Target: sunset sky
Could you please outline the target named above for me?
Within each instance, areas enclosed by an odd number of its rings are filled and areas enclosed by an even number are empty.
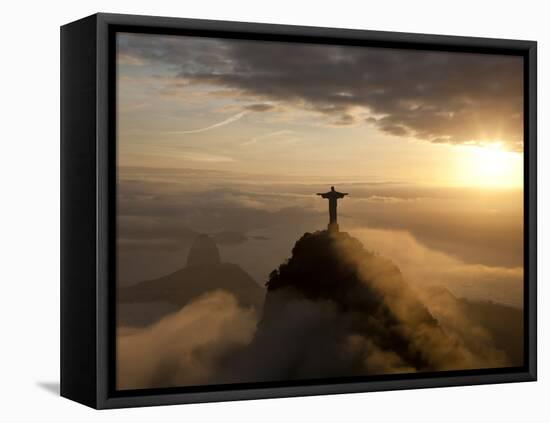
[[[126,166],[192,167],[266,174],[283,174],[300,178],[328,174],[351,180],[379,180],[449,186],[517,187],[522,185],[522,59],[518,57],[282,43],[188,37],[118,34],[119,132],[120,164]]]
[[[224,259],[241,264],[262,286],[271,270],[288,255],[296,238],[306,230],[322,229],[326,223],[326,204],[314,194],[331,186],[351,194],[340,204],[341,223],[372,249],[380,251],[398,262],[410,279],[453,285],[457,291],[488,297],[499,294],[504,302],[521,305],[523,269],[522,224],[523,151],[523,58],[512,56],[456,53],[120,33],[117,43],[120,283],[132,283],[177,269],[197,232],[217,235]]]

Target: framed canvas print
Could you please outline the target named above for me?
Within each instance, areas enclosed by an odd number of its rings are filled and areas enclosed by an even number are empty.
[[[97,14],[61,27],[61,223],[61,395],[96,408],[106,408],[536,380],[536,42],[104,14]]]

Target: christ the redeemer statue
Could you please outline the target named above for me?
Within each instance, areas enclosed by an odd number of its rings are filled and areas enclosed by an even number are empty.
[[[331,191],[324,193],[316,193],[321,197],[329,200],[329,219],[328,230],[338,232],[339,228],[338,229],[337,216],[337,200],[342,198],[349,193],[343,193],[335,191],[334,186],[331,186]]]

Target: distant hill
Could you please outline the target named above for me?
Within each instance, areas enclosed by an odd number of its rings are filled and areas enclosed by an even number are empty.
[[[504,350],[508,355],[513,366],[523,366],[523,350],[524,346],[523,325],[523,310],[509,306],[491,302],[475,301],[470,301],[462,298],[460,301],[464,313],[480,324],[491,333],[496,348]]]
[[[263,303],[265,292],[241,267],[236,264],[221,262],[220,254],[216,245],[212,239],[205,235],[198,236],[189,252],[186,267],[166,276],[152,280],[144,281],[128,287],[119,287],[117,301],[123,313],[119,315],[119,319],[124,323],[148,324],[167,313],[180,308],[201,295],[214,290],[224,290],[234,295],[240,305],[247,307],[260,307]],[[151,315],[151,318],[144,317],[143,314]],[[142,317],[138,316],[141,309]]]
[[[225,290],[235,295],[240,304],[246,306],[259,306],[263,300],[264,291],[240,266],[230,263],[221,263],[216,265],[185,267],[169,275],[156,279],[142,282],[132,286],[120,289],[118,298],[119,302],[148,302],[165,301],[181,307],[197,297],[207,292],[219,289]]]
[[[472,340],[472,335],[481,330],[486,331],[490,339],[488,340],[495,348],[505,352],[511,366],[519,366],[523,365],[524,331],[523,310],[515,307],[488,301],[482,301],[458,298],[445,288],[439,287],[431,287],[426,290],[423,296],[431,307],[441,324],[445,327],[460,333],[461,338],[473,349],[479,346],[480,336],[475,336]]]

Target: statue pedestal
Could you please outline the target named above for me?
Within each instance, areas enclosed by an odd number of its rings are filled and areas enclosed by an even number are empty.
[[[336,223],[329,223],[327,227],[328,231],[331,232],[339,232],[339,225]]]

